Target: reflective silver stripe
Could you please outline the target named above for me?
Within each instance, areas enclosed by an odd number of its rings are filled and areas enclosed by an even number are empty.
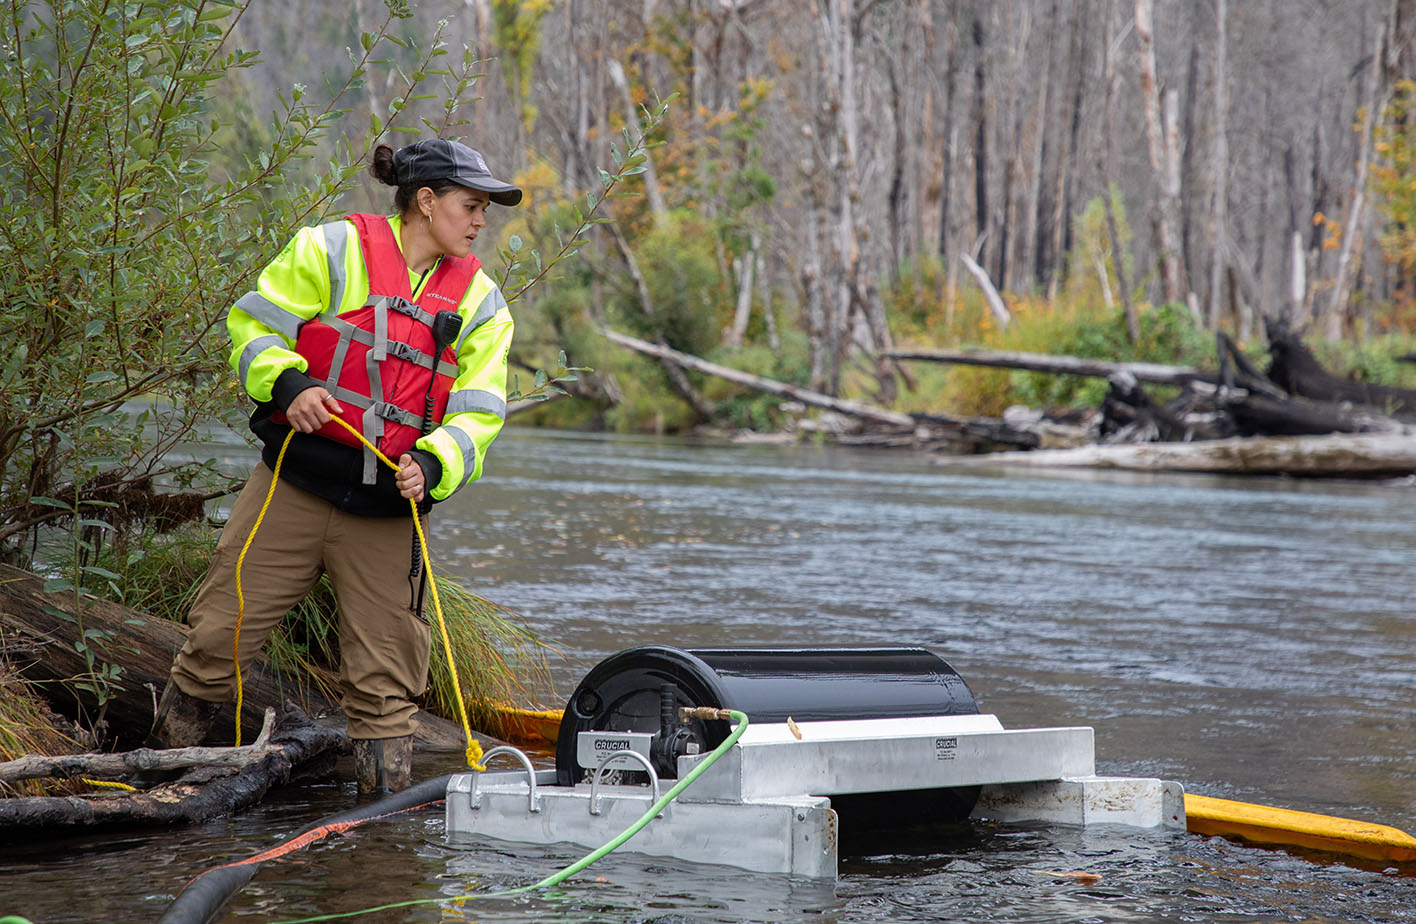
[[[330,286],[330,295],[329,310],[331,314],[339,312],[347,282],[345,268],[345,254],[349,235],[344,221],[327,223],[322,226],[327,256]]]
[[[235,306],[293,341],[297,338],[299,328],[305,319],[289,311],[266,298],[256,291],[252,290],[246,293],[236,302]]]
[[[483,299],[474,313],[470,321],[466,322],[456,342],[457,351],[460,352],[463,343],[470,334],[495,316],[502,309],[507,307],[506,299],[499,288],[493,287]]]
[[[457,427],[448,426],[441,428],[446,432],[450,433],[462,456],[464,470],[462,479],[454,490],[459,490],[470,482],[476,470],[476,451],[475,446],[470,436]]]
[[[506,403],[503,398],[489,391],[477,389],[467,389],[452,392],[449,396],[446,410],[447,414],[470,412],[483,412],[492,414],[504,420],[506,415]]]
[[[288,349],[286,341],[282,338],[273,334],[259,337],[249,342],[243,349],[238,362],[238,375],[240,383],[244,386],[247,381],[250,367],[259,355],[271,348]]]

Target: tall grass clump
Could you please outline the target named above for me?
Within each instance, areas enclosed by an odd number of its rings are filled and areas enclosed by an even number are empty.
[[[462,587],[448,577],[439,577],[437,583],[457,671],[470,716],[475,717],[479,728],[489,728],[495,703],[532,704],[548,699],[553,693],[545,653],[551,649],[520,623],[517,614]],[[214,530],[189,528],[155,539],[139,554],[130,554],[117,570],[122,578],[122,603],[154,617],[181,623],[188,612],[214,552],[217,536]],[[266,663],[304,690],[310,689],[331,700],[338,701],[338,605],[328,576],[322,576],[313,590],[287,614],[266,645]],[[433,625],[430,685],[421,702],[429,712],[456,721],[458,713],[450,672],[438,629],[430,591],[425,594],[424,615]]]
[[[54,755],[76,753],[83,750],[79,743],[58,729],[51,721],[51,715],[29,685],[19,678],[4,661],[0,661],[0,763],[31,754]],[[76,782],[48,780],[28,780],[12,784],[0,784],[0,797],[22,795],[55,795],[80,791],[83,787]]]

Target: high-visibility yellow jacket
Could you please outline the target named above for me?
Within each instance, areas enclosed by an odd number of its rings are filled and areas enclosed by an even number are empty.
[[[265,444],[266,463],[271,465],[290,428],[270,418],[287,407],[296,394],[317,383],[306,374],[308,363],[294,348],[301,323],[317,316],[353,310],[369,301],[369,277],[353,222],[343,220],[302,229],[261,273],[255,289],[239,299],[226,318],[233,346],[229,362],[247,393],[259,404],[250,426]],[[464,319],[455,344],[458,370],[442,424],[416,442],[411,454],[424,470],[433,502],[443,500],[481,475],[485,453],[504,423],[508,354],[514,326],[503,294],[483,268],[478,270],[456,310]],[[319,436],[296,433],[282,467],[282,477],[346,510],[366,515],[405,515],[410,510],[398,495],[392,472],[380,464],[376,485],[363,484],[364,452]],[[410,286],[416,299],[432,271],[419,277],[410,272]],[[388,220],[396,238],[401,239],[401,220],[396,215]]]

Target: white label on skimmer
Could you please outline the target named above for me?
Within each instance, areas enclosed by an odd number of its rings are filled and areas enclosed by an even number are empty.
[[[955,759],[957,752],[957,737],[936,737],[934,741],[935,759],[941,761],[951,761]]]
[[[648,733],[601,731],[584,731],[579,733],[577,740],[577,761],[582,768],[594,770],[605,756],[624,751],[636,751],[646,758],[650,756],[650,745],[653,735]],[[633,768],[638,765],[624,763],[625,768]]]

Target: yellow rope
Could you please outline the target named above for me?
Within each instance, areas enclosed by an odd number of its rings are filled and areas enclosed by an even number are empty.
[[[427,577],[450,672],[461,721],[467,743],[465,754],[469,766],[480,771],[486,768],[480,763],[483,750],[471,731],[455,662],[428,550],[428,546],[415,501],[409,498],[414,527],[419,540],[423,565]],[[283,457],[293,435],[293,430],[287,436],[276,462],[269,493],[246,544],[248,548],[271,500]],[[383,462],[396,472],[400,467],[385,455],[356,429],[338,416],[331,416],[332,420],[344,427]],[[244,606],[241,590],[241,568],[246,549],[244,547],[237,564],[237,577],[238,613],[236,635],[238,641]],[[236,745],[240,744],[241,675],[237,659],[237,730]],[[235,641],[233,641],[233,659],[236,660]]]
[[[241,747],[241,715],[243,704],[243,684],[239,656],[239,637],[244,614],[244,599],[242,581],[242,572],[244,560],[272,500],[285,454],[289,446],[294,433],[293,428],[287,435],[278,454],[267,494],[254,524],[238,557],[235,578],[236,591],[238,599],[238,613],[233,638],[232,650],[237,692],[235,726],[235,747]]]
[[[121,782],[100,780],[85,778],[79,778],[82,783],[95,787],[119,789],[126,791],[137,791],[135,787]]]

